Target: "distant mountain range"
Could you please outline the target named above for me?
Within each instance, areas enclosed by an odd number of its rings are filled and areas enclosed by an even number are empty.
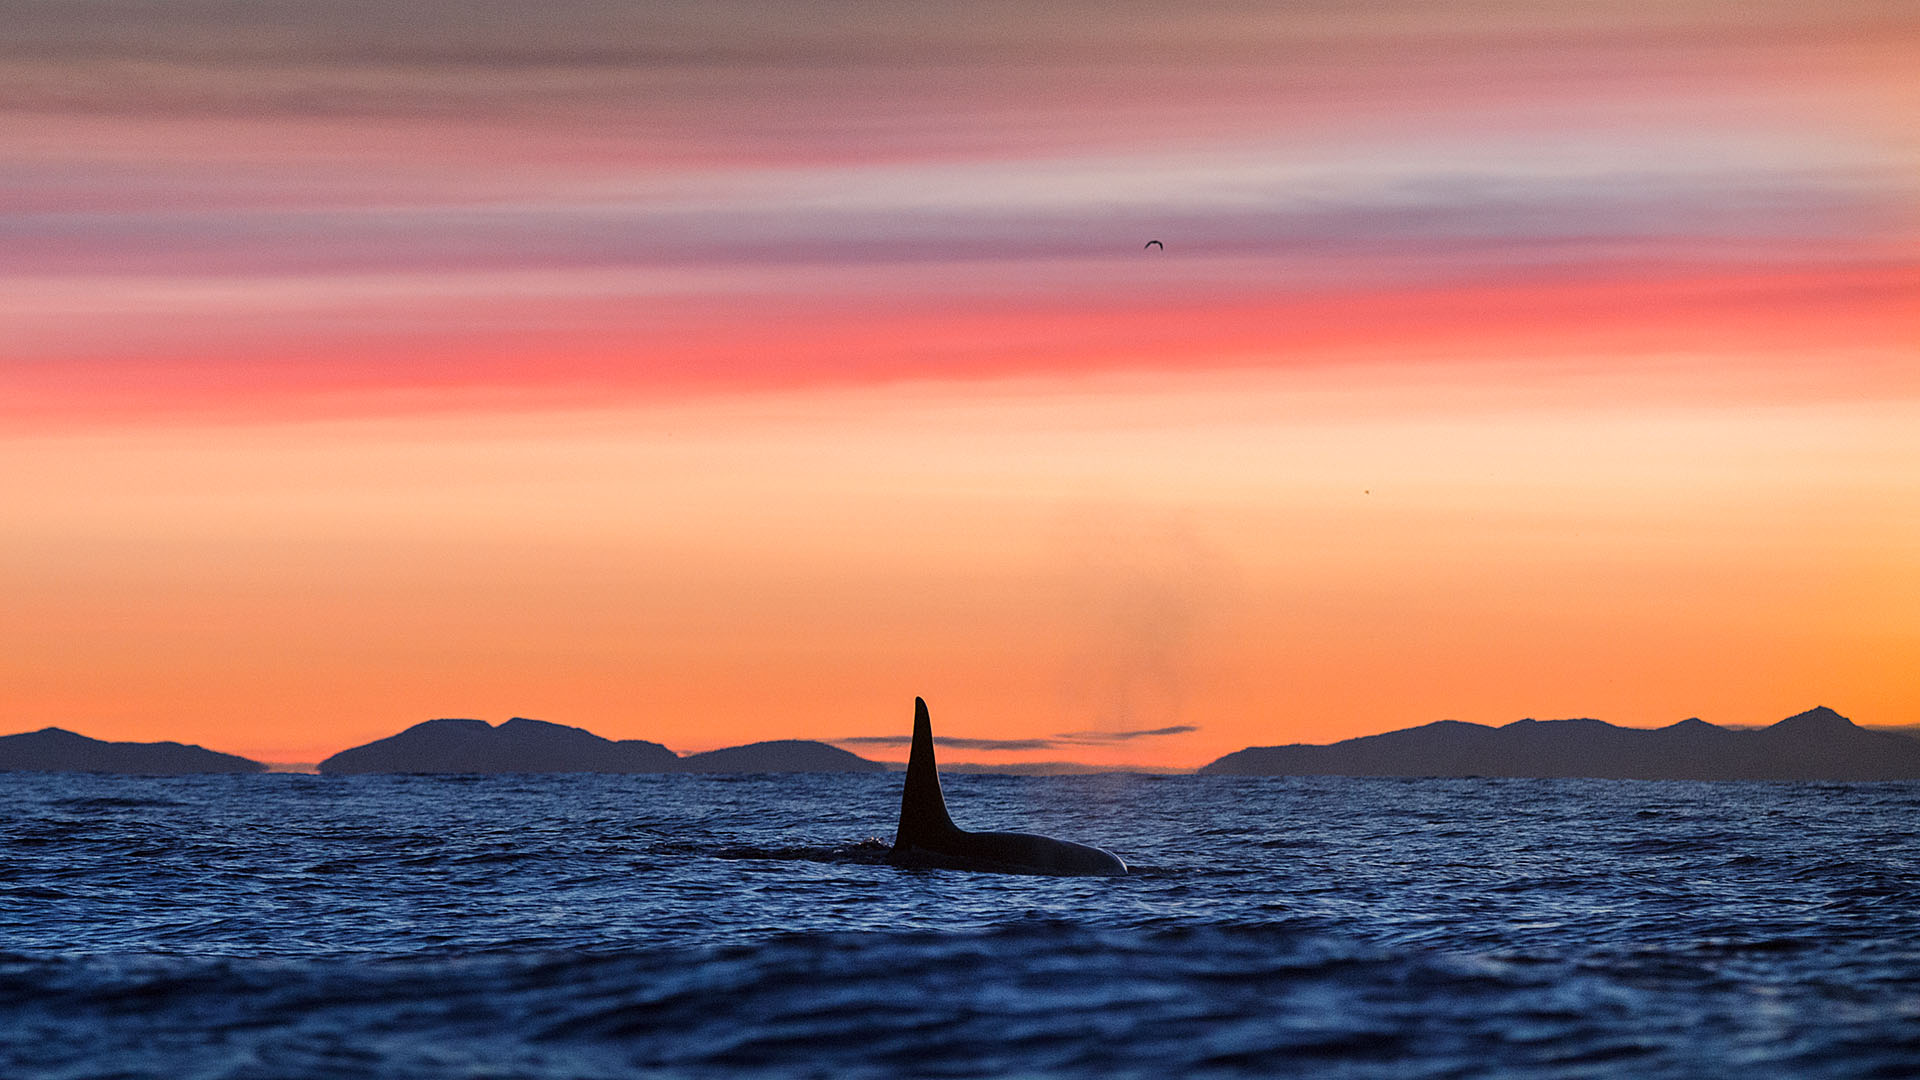
[[[1920,738],[1862,728],[1829,708],[1818,707],[1757,730],[1730,730],[1693,718],[1659,729],[1622,728],[1595,719],[1523,720],[1499,727],[1448,721],[1324,745],[1253,746],[1227,755],[1198,770],[1203,774],[1240,775],[1463,777],[1578,777],[1635,779],[1752,780],[1887,780],[1920,778]]]
[[[255,773],[267,771],[267,764],[176,742],[104,742],[51,726],[38,731],[0,736],[0,771],[76,771],[163,775],[210,773]]]
[[[1920,779],[1920,727],[1866,729],[1822,706],[1761,729],[1730,729],[1692,719],[1659,729],[1622,728],[1593,719],[1517,722],[1499,727],[1448,721],[1325,745],[1251,747],[1222,757],[1197,771],[1217,775],[1283,775],[1555,777],[1654,779],[1877,780]],[[318,764],[320,773],[628,773],[881,772],[900,768],[812,740],[776,740],[682,756],[664,746],[643,740],[610,740],[579,728],[516,717],[496,726],[474,719],[436,719],[334,755]],[[0,737],[0,771],[79,771],[144,774],[253,773],[268,771],[268,764],[175,742],[105,742],[53,728]],[[944,771],[1038,775],[1114,771],[1070,762],[994,764],[952,763]]]
[[[801,740],[762,742],[681,757],[661,744],[639,740],[610,740],[580,728],[516,717],[496,726],[474,719],[436,719],[416,725],[392,736],[337,753],[317,765],[322,774],[395,773],[461,773],[870,772],[885,771],[887,766],[820,742]]]
[[[805,740],[770,741],[682,756],[659,744],[642,740],[610,740],[579,728],[516,717],[497,726],[476,719],[436,719],[415,725],[393,736],[343,751],[319,762],[318,771],[328,774],[397,773],[627,773],[882,772],[890,767],[821,742]],[[144,743],[106,742],[52,727],[37,731],[0,737],[0,771],[56,771],[169,775],[203,773],[258,773],[270,770],[268,764],[176,742]]]

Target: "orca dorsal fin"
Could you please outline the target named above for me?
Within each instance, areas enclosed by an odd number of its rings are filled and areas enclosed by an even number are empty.
[[[901,806],[901,814],[896,836],[896,847],[913,844],[916,838],[942,836],[956,831],[945,805],[936,763],[928,709],[923,699],[916,697],[914,729]]]

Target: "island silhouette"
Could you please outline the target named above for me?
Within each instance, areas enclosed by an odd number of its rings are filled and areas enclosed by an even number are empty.
[[[317,764],[322,774],[407,773],[630,773],[879,772],[888,766],[814,740],[782,740],[757,743],[682,756],[660,744],[642,740],[610,740],[581,728],[527,718],[514,718],[495,726],[478,719],[434,719],[412,726],[395,735],[336,753]]]
[[[866,759],[843,749],[813,740],[773,740],[693,754],[680,759],[674,771],[719,773],[786,772],[884,772],[889,768],[885,763]]]
[[[0,737],[0,771],[100,772],[157,775],[176,775],[210,773],[258,773],[268,771],[266,763],[176,742],[113,742],[94,739],[55,727]]]
[[[338,752],[317,764],[322,774],[403,773],[487,773],[526,772],[647,773],[673,771],[679,756],[661,744],[642,740],[610,740],[580,728],[516,716],[497,726],[478,719],[434,719],[417,724],[391,736]]]
[[[1523,720],[1497,727],[1449,720],[1330,744],[1251,747],[1226,755],[1198,770],[1209,775],[1594,778],[1660,780],[1793,780],[1870,781],[1920,778],[1920,741],[1904,734],[1866,729],[1823,705],[1757,730],[1730,729],[1692,718],[1658,729],[1624,728],[1593,719]]]

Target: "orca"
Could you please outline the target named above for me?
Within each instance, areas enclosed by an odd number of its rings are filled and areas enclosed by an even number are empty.
[[[953,824],[944,802],[934,752],[929,713],[923,699],[916,697],[914,729],[895,843],[886,860],[897,866],[1022,874],[1075,876],[1125,875],[1129,869],[1119,857],[1100,848],[1032,834],[964,831]]]

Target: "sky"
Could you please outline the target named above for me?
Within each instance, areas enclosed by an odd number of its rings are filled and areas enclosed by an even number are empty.
[[[921,694],[952,760],[1196,766],[1242,746],[1328,741],[1433,721],[1592,716],[1626,725],[1767,723],[1821,703],[1869,724],[1920,724],[1920,13],[1909,3],[896,3],[0,0],[0,697],[7,731],[58,725],[103,739],[175,739],[272,761],[310,761],[434,716],[535,717],[692,751],[768,738],[819,738],[895,761]]]

